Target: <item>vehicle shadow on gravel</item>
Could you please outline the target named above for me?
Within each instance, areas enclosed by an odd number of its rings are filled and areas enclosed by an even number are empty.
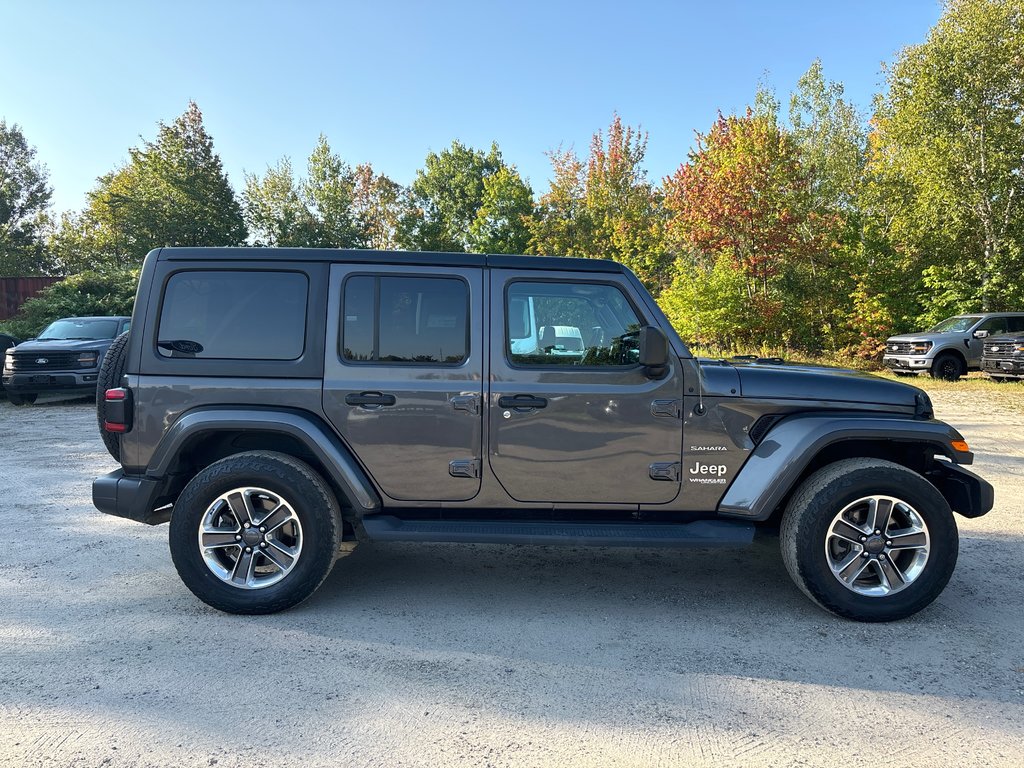
[[[994,595],[985,566],[1021,552],[1022,540],[1004,537],[963,539],[962,562],[945,593],[930,608],[902,622],[868,625],[841,619],[817,609],[791,582],[778,554],[778,539],[767,536],[748,549],[675,551],[563,549],[534,547],[376,545],[363,547],[339,562],[317,596],[276,621],[307,621],[327,638],[397,647],[411,656],[438,653],[494,658],[513,665],[521,661],[563,663],[568,657],[599,668],[722,674],[874,690],[1015,699],[1012,688],[1021,681],[1013,667],[1022,661],[1014,640],[1024,627],[1020,614],[1006,615],[1006,605],[1021,605],[1023,591],[1019,581]],[[362,617],[356,626],[324,618],[336,613]],[[966,632],[984,649],[966,650],[963,638]]]

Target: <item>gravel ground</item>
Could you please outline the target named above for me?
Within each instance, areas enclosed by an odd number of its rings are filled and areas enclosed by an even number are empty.
[[[115,466],[101,447],[89,403],[50,402],[19,410],[0,400],[0,472],[6,489],[0,511],[3,547],[0,594],[0,764],[13,766],[288,765],[318,766],[760,765],[1019,766],[1024,748],[1024,437],[1024,412],[954,392],[934,392],[938,413],[962,430],[978,454],[976,469],[997,486],[997,509],[979,521],[960,518],[961,559],[950,585],[935,604],[914,618],[892,625],[860,625],[824,614],[800,594],[783,569],[774,539],[741,550],[672,552],[476,546],[364,545],[339,563],[318,594],[295,610],[267,617],[233,617],[206,608],[180,584],[167,551],[165,527],[151,528],[101,515],[90,506],[90,480]]]

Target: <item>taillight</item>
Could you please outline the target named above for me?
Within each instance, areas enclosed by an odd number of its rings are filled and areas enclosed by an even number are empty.
[[[131,430],[131,404],[130,391],[125,388],[114,388],[106,390],[104,397],[105,406],[104,417],[104,430],[113,433],[125,433]]]

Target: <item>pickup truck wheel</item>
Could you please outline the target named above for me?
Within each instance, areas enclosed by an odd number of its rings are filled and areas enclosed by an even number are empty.
[[[962,360],[956,355],[952,353],[942,353],[934,360],[930,370],[930,374],[933,378],[951,381],[956,381],[966,373],[965,367]]]
[[[878,459],[847,459],[828,465],[810,476],[796,491],[784,512],[780,534],[784,565],[800,589],[823,608],[844,617],[862,621],[890,621],[908,617],[931,603],[943,590],[955,567],[958,551],[958,533],[949,506],[938,490],[920,475],[900,465]]]
[[[108,389],[119,387],[126,368],[127,360],[127,348],[129,332],[125,331],[117,337],[108,349],[100,366],[97,378],[96,407],[99,430],[102,441],[110,454],[116,461],[120,461],[121,455],[120,435],[106,431],[104,425],[106,418],[106,409],[105,394]]]
[[[10,390],[6,390],[7,397],[13,405],[17,406],[30,405],[35,403],[37,399],[37,393],[18,393]]]
[[[208,466],[189,482],[172,509],[169,541],[172,559],[182,580],[194,594],[209,605],[222,611],[241,614],[267,614],[294,606],[313,593],[330,572],[340,546],[342,526],[338,503],[325,481],[306,464],[290,456],[274,452],[256,451],[233,455]]]

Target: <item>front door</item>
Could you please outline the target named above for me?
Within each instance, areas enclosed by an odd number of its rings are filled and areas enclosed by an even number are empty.
[[[630,297],[630,286],[623,276],[611,274],[592,280],[573,273],[490,270],[490,319],[489,464],[498,481],[514,499],[526,502],[550,502],[570,504],[665,503],[674,500],[680,489],[682,369],[677,360],[671,360],[666,376],[650,379],[638,362],[637,331],[652,321]]]
[[[327,348],[325,358],[323,401],[324,412],[384,493],[393,500],[408,501],[451,501],[472,499],[479,491],[482,442],[482,270],[401,266],[335,265],[331,269]]]

